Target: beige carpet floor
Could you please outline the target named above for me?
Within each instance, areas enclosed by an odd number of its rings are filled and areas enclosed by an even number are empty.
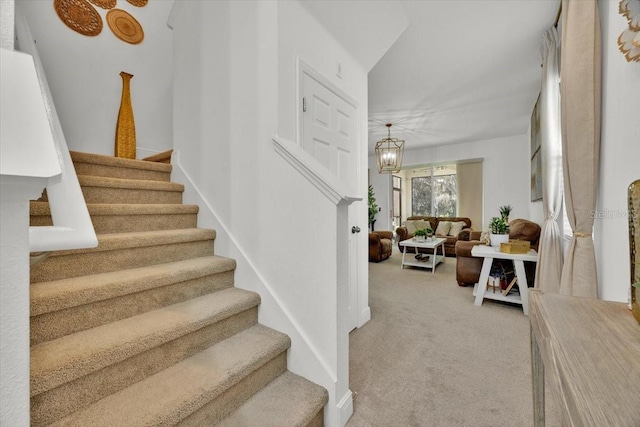
[[[455,258],[449,258],[437,267],[435,274],[425,269],[406,268],[401,270],[401,255],[394,250],[392,257],[380,263],[369,263],[370,303],[372,319],[365,325],[350,334],[350,388],[355,394],[353,415],[346,427],[394,426],[495,426],[516,427],[533,425],[529,336],[529,318],[524,316],[520,306],[486,300],[481,307],[475,306],[471,288],[458,287],[455,280]],[[560,425],[559,417],[547,390],[547,426]]]

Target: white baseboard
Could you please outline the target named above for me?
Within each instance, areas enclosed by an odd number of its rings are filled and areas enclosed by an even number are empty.
[[[337,406],[338,411],[339,423],[339,427],[344,427],[352,415],[354,410],[353,405],[353,395],[350,389],[347,392],[339,402]]]
[[[370,320],[371,320],[371,311],[369,306],[368,305],[365,309],[360,312],[358,320],[358,327],[362,327],[363,326]]]

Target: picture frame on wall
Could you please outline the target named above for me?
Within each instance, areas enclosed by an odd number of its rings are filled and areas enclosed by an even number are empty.
[[[531,117],[531,132],[530,136],[531,154],[531,202],[542,200],[542,163],[540,125],[539,108],[538,110],[539,97],[534,106]]]

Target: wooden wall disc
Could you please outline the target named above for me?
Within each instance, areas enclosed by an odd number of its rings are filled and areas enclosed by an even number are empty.
[[[86,0],[54,0],[54,8],[60,19],[71,29],[81,34],[88,36],[96,36],[102,31],[103,25],[102,19],[94,7]]]
[[[148,0],[127,0],[129,3],[135,6],[140,7],[144,7],[148,2]]]
[[[125,11],[120,9],[112,9],[107,12],[107,22],[110,28],[117,37],[126,42],[132,44],[138,44],[142,42],[144,38],[144,33],[141,25],[135,18]]]
[[[88,0],[95,5],[104,9],[110,9],[115,7],[116,5],[117,0]]]

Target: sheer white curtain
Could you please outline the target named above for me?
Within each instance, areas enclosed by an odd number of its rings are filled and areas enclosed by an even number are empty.
[[[543,224],[540,238],[535,287],[546,292],[559,293],[562,270],[562,240],[557,220],[562,208],[562,148],[560,116],[560,79],[558,63],[558,55],[559,43],[557,29],[552,27],[544,34],[541,49],[543,62],[541,91],[538,106],[540,121],[540,128],[543,184],[542,193],[542,201],[545,220]]]
[[[601,33],[597,0],[562,0],[561,102],[561,118],[563,149],[564,187],[567,215],[573,231],[573,237],[566,255],[561,280],[560,294],[596,298],[598,292],[594,247],[592,235],[599,171],[601,95]]]

